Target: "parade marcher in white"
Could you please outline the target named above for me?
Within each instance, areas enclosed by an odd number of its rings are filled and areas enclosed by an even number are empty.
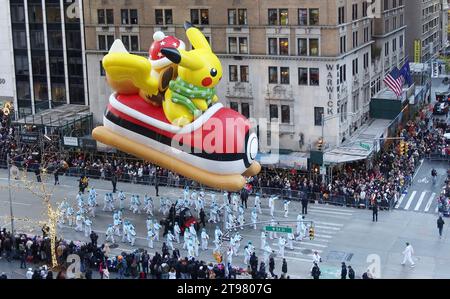
[[[256,209],[256,207],[252,210],[251,215],[251,219],[253,226],[254,230],[258,229],[256,224],[258,219],[258,215]]]
[[[228,249],[226,255],[227,253],[227,259],[229,264],[232,265],[233,254],[234,255],[236,255],[232,246],[231,245]]]
[[[270,256],[273,252],[272,248],[268,244],[263,248],[264,254],[264,263],[267,264],[268,264],[270,257]]]
[[[120,240],[124,243],[126,242],[128,235],[128,225],[129,225],[128,221],[124,221],[122,225],[122,240]]]
[[[85,233],[85,237],[89,237],[92,231],[92,221],[88,218],[87,217],[84,221],[85,226],[84,229]]]
[[[270,196],[268,201],[268,205],[270,210],[270,214],[273,218],[274,216],[275,200],[275,197],[274,196]]]
[[[278,238],[279,254],[281,258],[285,258],[285,253],[286,239],[282,236],[280,236],[279,240]]]
[[[158,241],[159,241],[159,232],[162,226],[156,221],[155,221],[153,225],[153,227],[155,235],[155,240]]]
[[[208,248],[208,243],[209,237],[207,233],[205,228],[203,228],[201,234],[201,246],[202,250],[207,250]]]
[[[244,215],[245,211],[243,205],[241,205],[240,207],[239,205],[238,216],[238,223],[242,231],[244,228],[243,229],[244,221]]]
[[[118,197],[119,199],[119,208],[122,209],[125,207],[125,203],[126,197],[123,191],[119,191]]]
[[[154,205],[153,207],[153,202],[152,198],[147,195],[145,195],[144,198],[144,211],[148,214],[152,216],[154,216],[153,213]]]
[[[148,245],[149,248],[153,249],[153,243],[155,236],[155,232],[154,234],[153,228],[149,228],[147,231],[147,235]]]
[[[215,241],[220,241],[223,234],[219,227],[217,226],[216,225],[215,234]]]
[[[68,224],[71,228],[73,225],[73,219],[74,211],[72,207],[70,206],[69,206],[66,211],[66,217],[68,221]]]
[[[306,235],[305,236],[306,227],[303,221],[304,221],[305,217],[300,214],[297,217],[296,229],[296,233],[297,237],[296,240],[301,241]]]
[[[177,243],[180,243],[180,238],[181,230],[178,224],[178,223],[177,221],[174,225],[174,233],[175,239]]]
[[[67,210],[69,206],[67,202],[67,200],[65,197],[64,200],[60,203],[59,208],[59,212],[60,210],[61,215],[65,216],[67,214]],[[67,217],[61,217],[62,219],[62,224],[66,223],[65,222],[65,218]]]
[[[82,195],[82,194],[83,193],[79,192],[76,197],[77,203],[79,208],[83,206],[84,205],[84,201]]]
[[[134,201],[132,205],[132,210],[133,214],[140,214],[140,209],[141,203],[139,197],[139,195],[137,195],[134,197]]]
[[[184,242],[183,245],[183,249],[187,249],[187,247],[188,241],[190,237],[190,233],[188,229],[185,229],[184,231],[183,238]]]
[[[215,204],[211,206],[210,211],[210,217],[209,215],[208,223],[217,223],[217,219],[218,209],[217,204],[216,206]]]
[[[91,217],[95,218],[95,215],[96,203],[93,196],[89,196],[88,201],[89,213],[91,216]]]
[[[277,238],[277,234],[275,232],[271,231],[269,233],[269,237],[272,241],[275,238]],[[275,227],[276,225],[275,219],[273,216],[270,223],[270,226]]]
[[[295,237],[293,233],[288,233],[287,236],[287,243],[290,250],[294,250],[294,246],[293,243],[295,239]]]
[[[232,208],[234,212],[237,212],[238,210],[238,195],[235,193],[233,193],[232,198]]]
[[[288,218],[289,208],[290,201],[285,200],[284,203],[284,217],[287,218]]]
[[[415,265],[414,261],[413,260],[413,256],[414,252],[413,248],[411,244],[407,242],[406,244],[406,248],[405,249],[402,253],[404,256],[403,260],[401,264],[401,265],[405,265],[406,262],[410,263],[411,267],[414,267]]]
[[[92,187],[89,192],[89,197],[91,197],[95,203],[96,206],[97,204],[97,197],[98,193],[97,195],[96,191],[94,187]]]
[[[228,197],[228,193],[226,190],[223,194],[223,205],[229,205],[230,203]]]
[[[120,226],[122,223],[121,217],[120,219],[118,212],[113,215],[113,219],[114,231],[115,235],[120,236],[121,236],[120,227]]]
[[[102,210],[105,211],[106,211],[109,206],[109,199],[110,201],[109,193],[106,193],[104,197],[104,205]]]
[[[166,236],[166,245],[173,251],[175,249],[173,243],[173,242],[175,239],[175,238],[171,231],[169,230]]]
[[[194,245],[194,241],[195,241],[193,237],[191,236],[190,236],[187,241],[187,247],[188,255],[188,259],[191,259],[195,257]]]
[[[244,252],[244,264],[247,265],[249,264],[250,257],[252,253],[251,249],[248,244],[246,247],[245,245]]]
[[[318,252],[316,251],[314,251],[312,258],[313,264],[315,263],[317,264],[321,262],[322,262],[322,260]]]
[[[127,241],[131,244],[129,245],[134,246],[136,239],[137,234],[134,225],[131,223],[129,223],[127,233],[128,231],[127,237]]]
[[[267,235],[265,231],[262,231],[261,234],[260,241],[261,239],[261,244],[260,249],[264,250],[264,249],[266,245],[266,243]]]
[[[260,215],[261,214],[262,214],[261,204],[261,200],[258,192],[255,197],[255,207]]]
[[[196,231],[193,223],[192,222],[189,228],[189,232],[193,237],[197,238],[197,231]]]
[[[109,241],[114,244],[115,243],[114,236],[114,229],[113,225],[110,224],[107,229],[106,232],[106,239],[107,243]]]
[[[193,237],[193,242],[195,257],[198,257],[199,255],[200,242],[199,241],[197,237],[197,235],[194,239]],[[192,237],[192,234],[191,235]]]
[[[75,230],[81,232],[83,231],[83,225],[84,219],[83,215],[79,212],[78,211],[76,218],[76,226]]]

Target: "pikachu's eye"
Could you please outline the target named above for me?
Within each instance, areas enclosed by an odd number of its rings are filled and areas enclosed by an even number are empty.
[[[217,71],[215,68],[212,68],[210,72],[210,73],[212,77],[216,77],[218,72]]]

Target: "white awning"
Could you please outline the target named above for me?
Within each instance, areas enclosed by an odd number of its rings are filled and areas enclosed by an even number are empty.
[[[262,164],[260,165],[270,165],[282,168],[293,168],[301,170],[308,170],[308,156],[306,153],[294,152],[290,154],[265,154],[261,153],[257,155],[256,160]]]

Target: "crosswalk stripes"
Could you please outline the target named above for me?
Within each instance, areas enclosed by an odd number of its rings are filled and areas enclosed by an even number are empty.
[[[395,208],[403,210],[408,210],[417,212],[434,213],[438,212],[437,202],[435,201],[436,193],[428,191],[412,191],[411,193],[406,195],[402,195]]]
[[[428,212],[434,199],[436,195],[436,193],[432,193],[432,194],[429,199],[425,207],[424,212]]]
[[[404,209],[407,210],[408,210],[417,192],[418,191],[413,191],[409,199],[408,200]]]
[[[424,198],[425,198],[426,193],[425,192],[421,192],[423,193],[421,194],[418,202],[417,203],[415,208],[413,209],[416,211],[418,211],[422,203]]]

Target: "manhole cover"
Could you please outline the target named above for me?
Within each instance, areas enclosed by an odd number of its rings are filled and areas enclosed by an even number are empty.
[[[306,255],[311,254],[314,252],[310,249],[303,249],[305,250],[301,250],[301,253]]]

